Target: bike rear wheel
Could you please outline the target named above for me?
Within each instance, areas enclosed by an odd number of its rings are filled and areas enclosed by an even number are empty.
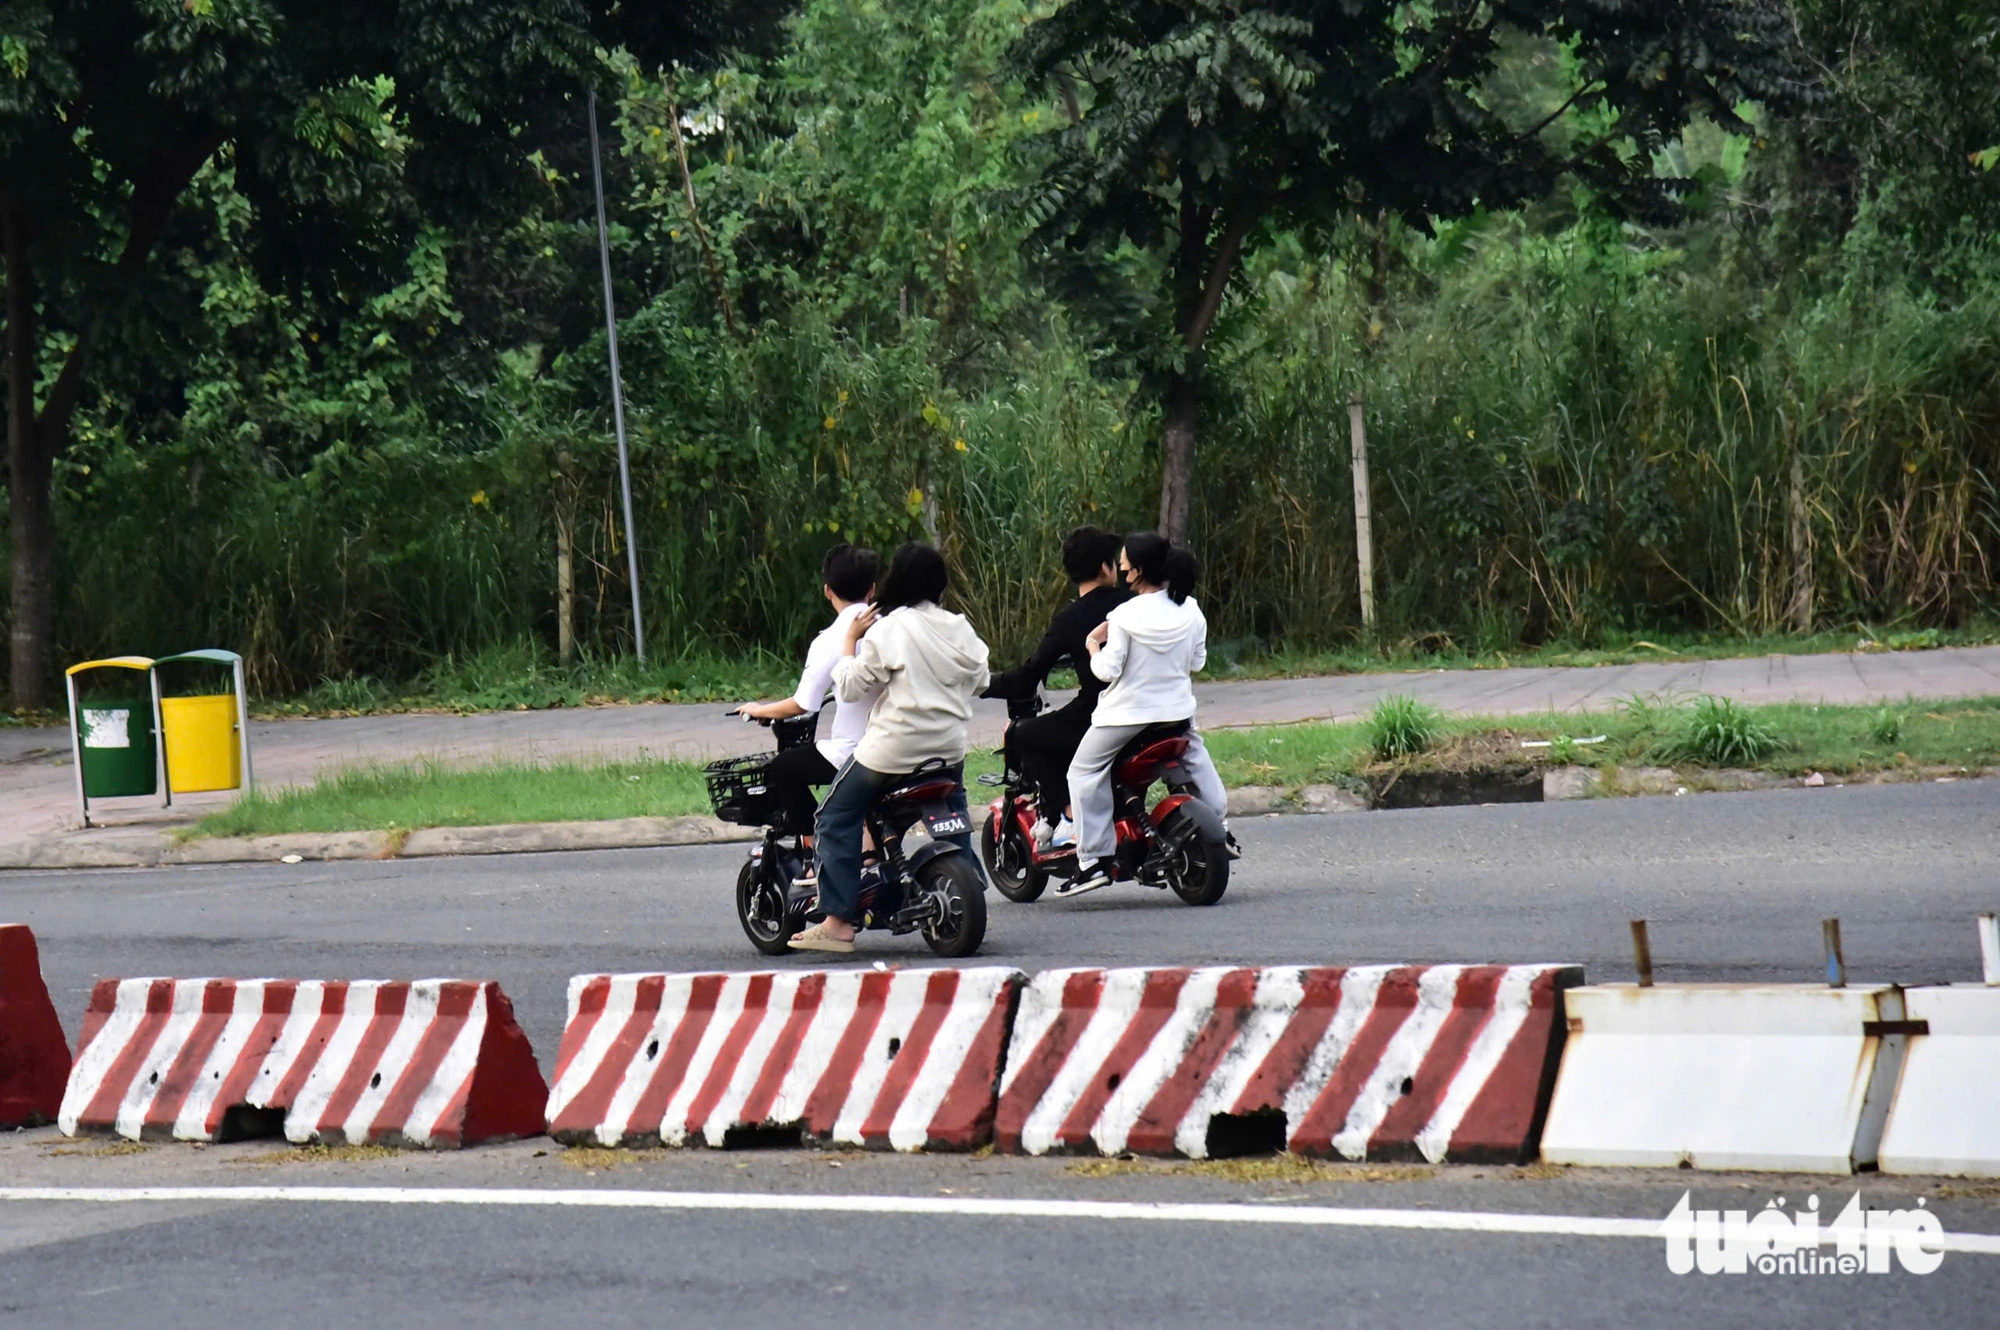
[[[1189,905],[1206,906],[1220,902],[1227,889],[1230,863],[1223,841],[1207,839],[1193,819],[1177,808],[1162,821],[1160,831],[1171,847],[1166,852],[1164,868],[1168,884],[1179,898]]]
[[[949,852],[930,861],[918,872],[922,891],[932,900],[933,916],[921,926],[924,938],[935,954],[947,958],[962,958],[974,954],[982,943],[986,925],[985,887],[977,866],[965,855]]]

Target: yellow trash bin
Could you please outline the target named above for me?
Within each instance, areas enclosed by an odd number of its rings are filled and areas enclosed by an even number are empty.
[[[242,786],[242,752],[237,729],[237,698],[232,694],[162,697],[160,703],[169,789],[176,793],[229,790]]]
[[[247,711],[242,662],[236,653],[207,649],[161,658],[153,663],[159,703],[168,795],[250,789],[251,782],[246,731]],[[231,691],[215,692],[218,681]]]

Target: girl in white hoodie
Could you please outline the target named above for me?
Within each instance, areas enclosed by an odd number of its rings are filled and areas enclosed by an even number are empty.
[[[792,949],[851,953],[859,909],[862,843],[865,813],[879,792],[892,781],[935,758],[957,769],[967,749],[967,727],[973,700],[989,683],[988,649],[966,619],[937,605],[949,582],[945,562],[935,549],[913,541],[896,550],[873,606],[851,621],[832,672],[833,692],[844,706],[875,698],[862,739],[836,775],[816,818],[819,900],[825,919],[790,939]],[[968,856],[972,853],[969,834],[952,838]]]
[[[1078,872],[1057,894],[1076,895],[1109,885],[1116,840],[1111,768],[1119,749],[1149,725],[1193,720],[1195,705],[1191,676],[1205,664],[1206,621],[1191,593],[1199,570],[1192,556],[1153,532],[1129,534],[1119,558],[1134,598],[1117,607],[1087,640],[1092,672],[1106,684],[1068,773],[1078,835]],[[1191,731],[1185,762],[1193,776],[1198,798],[1226,819],[1226,792],[1197,732]]]

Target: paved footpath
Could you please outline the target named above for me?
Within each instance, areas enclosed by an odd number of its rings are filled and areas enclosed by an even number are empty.
[[[1793,701],[1846,704],[2000,695],[2000,645],[1911,652],[1841,653],[1587,667],[1541,667],[1372,674],[1207,683],[1197,688],[1202,724],[1208,728],[1321,720],[1350,720],[1365,715],[1383,695],[1407,693],[1453,714],[1502,715],[1607,709],[1636,694],[1670,697],[1717,693],[1748,704]],[[453,764],[564,759],[589,761],[705,757],[757,749],[764,739],[713,703],[643,705],[470,715],[399,715],[253,722],[251,738],[255,774],[260,784],[303,784],[336,767],[431,760]],[[55,728],[0,730],[0,844],[76,826],[75,796],[67,733]],[[162,812],[143,801],[103,806],[101,821],[112,824],[163,820]],[[974,725],[974,742],[995,743],[1004,723],[1004,707],[984,702]],[[195,799],[181,813],[214,806]]]

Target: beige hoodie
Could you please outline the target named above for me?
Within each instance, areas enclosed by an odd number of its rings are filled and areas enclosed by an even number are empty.
[[[866,730],[852,757],[862,765],[878,772],[907,773],[933,757],[956,763],[964,758],[973,699],[989,682],[988,649],[964,617],[927,602],[898,609],[875,623],[857,645],[853,656],[842,656],[833,667],[834,694],[844,704],[861,702],[876,688],[883,689],[869,716]]]

